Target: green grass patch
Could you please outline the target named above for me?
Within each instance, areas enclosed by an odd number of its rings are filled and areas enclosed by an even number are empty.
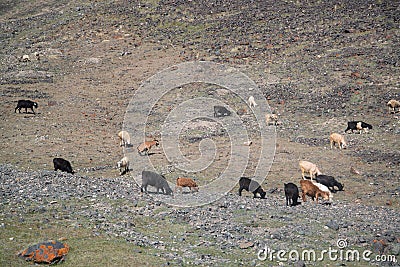
[[[67,240],[62,242],[67,243],[70,247],[70,251],[63,266],[136,266],[143,265],[152,266],[162,264],[165,260],[156,256],[156,249],[139,247],[132,244],[121,238],[114,238],[102,235],[94,236],[89,228],[62,227],[51,225],[41,229],[34,223],[13,223],[9,221],[4,224],[6,225],[0,232],[0,237],[2,241],[0,245],[0,266],[21,266],[25,265],[24,260],[17,257],[17,253],[31,245],[44,241],[53,239],[66,238]]]

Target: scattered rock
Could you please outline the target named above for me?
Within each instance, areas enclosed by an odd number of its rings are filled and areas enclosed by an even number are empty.
[[[23,258],[27,261],[31,261],[39,264],[43,263],[48,264],[54,264],[64,260],[65,256],[69,253],[69,247],[67,244],[56,241],[46,241],[48,242],[39,243],[31,246],[26,249],[18,254],[19,257]]]
[[[48,106],[56,106],[57,104],[57,102],[53,100],[49,100],[51,101],[48,101]]]
[[[241,242],[239,245],[240,248],[242,249],[246,249],[254,246],[254,243],[250,241],[246,242]]]
[[[272,194],[278,191],[278,188],[272,188],[267,191],[269,192],[267,193]]]
[[[152,196],[140,193],[140,189],[134,181],[122,177],[94,179],[82,176],[50,171],[30,172],[20,172],[7,165],[0,165],[0,181],[3,195],[7,201],[2,203],[5,210],[25,210],[29,213],[39,213],[44,215],[53,211],[47,206],[53,201],[62,207],[64,215],[51,216],[51,221],[65,221],[66,216],[74,218],[73,229],[85,226],[80,220],[89,220],[94,228],[93,235],[98,236],[105,234],[124,238],[137,247],[156,247],[163,255],[171,252],[169,248],[178,244],[187,245],[187,240],[192,240],[195,234],[199,239],[199,246],[207,247],[212,244],[207,240],[210,236],[226,250],[233,248],[246,249],[256,246],[259,241],[272,240],[276,246],[301,245],[311,232],[317,232],[315,220],[322,218],[332,218],[325,226],[338,231],[340,226],[333,218],[340,217],[344,222],[352,221],[348,229],[360,229],[364,232],[376,233],[392,245],[397,235],[397,227],[386,222],[397,220],[398,213],[387,207],[369,207],[362,204],[356,205],[349,202],[345,208],[335,209],[313,204],[301,205],[294,212],[286,207],[280,194],[273,194],[266,200],[255,199],[251,196],[238,198],[237,194],[227,194],[211,206],[180,209],[168,208],[163,205],[161,194]],[[172,223],[189,223],[193,228],[171,239],[163,238],[162,243],[157,234],[148,235],[141,233],[142,226],[135,224],[135,216],[150,216],[159,224],[168,221]],[[86,205],[68,201],[72,199],[85,199],[91,203]],[[215,264],[213,257],[207,257],[201,260],[202,264]],[[358,243],[366,243],[367,237],[358,237]],[[110,201],[118,201],[118,207],[110,207]],[[15,222],[20,219],[19,212],[10,214],[15,217]],[[259,240],[245,240],[246,236],[259,237]],[[382,250],[382,244],[378,242],[376,250]],[[317,236],[328,238],[323,232]],[[173,257],[170,262],[178,262]],[[113,224],[106,218],[112,218]],[[376,227],[382,230],[377,232]],[[396,253],[396,247],[392,248]],[[50,222],[47,220],[44,225]]]
[[[360,171],[356,170],[353,166],[352,168],[351,166],[350,171],[352,174],[360,175],[361,174]]]
[[[387,245],[387,243],[383,240],[375,240],[377,239],[373,240],[372,245],[372,251],[380,255],[384,253],[385,248]]]
[[[89,227],[95,236],[115,236],[142,247],[143,253],[156,240],[164,240],[165,251],[153,252],[172,265],[183,262],[179,257],[185,257],[184,265],[198,264],[207,266],[246,265],[250,262],[230,262],[224,255],[232,255],[230,249],[238,249],[239,242],[251,237],[254,243],[271,241],[276,249],[309,245],[317,241],[332,240],[332,232],[320,230],[326,221],[338,219],[353,222],[346,228],[340,223],[340,232],[355,241],[359,232],[365,235],[363,244],[369,245],[375,234],[390,230],[392,234],[382,236],[390,246],[398,242],[398,197],[400,190],[396,191],[400,153],[391,149],[399,133],[398,116],[387,114],[385,104],[392,97],[398,98],[399,75],[398,30],[394,25],[399,21],[396,0],[368,5],[350,1],[332,6],[329,2],[315,1],[297,8],[299,1],[282,1],[263,6],[262,1],[252,1],[248,5],[240,1],[166,1],[162,4],[146,1],[133,5],[126,1],[111,1],[99,4],[59,5],[55,9],[48,5],[21,5],[3,10],[2,56],[1,95],[3,99],[2,126],[3,141],[4,162],[14,162],[20,168],[51,169],[42,158],[58,152],[71,155],[90,171],[111,169],[118,150],[111,145],[114,130],[122,125],[123,112],[129,99],[140,83],[158,71],[179,62],[203,59],[223,63],[239,69],[254,79],[271,106],[271,112],[282,115],[284,125],[276,128],[279,138],[294,141],[299,149],[279,157],[272,167],[270,187],[280,187],[297,170],[292,161],[301,154],[321,159],[326,171],[343,176],[347,191],[337,193],[339,201],[329,207],[308,202],[291,209],[285,207],[283,192],[270,189],[271,195],[265,200],[254,199],[250,196],[238,199],[237,194],[226,194],[220,202],[182,211],[163,205],[162,196],[141,195],[133,179],[122,178],[71,176],[42,171],[33,172],[0,166],[1,230],[9,231],[11,219],[16,224],[33,217],[40,227],[69,224],[73,228]],[[350,150],[338,152],[323,151],[327,146],[326,133],[332,130],[343,130],[344,122],[356,116],[370,121],[375,124],[372,134],[350,135]],[[14,101],[18,98],[49,98],[48,106],[42,101],[43,113],[32,118],[20,116],[16,124],[13,112]],[[151,224],[144,226],[150,231],[167,223],[185,224],[186,233],[173,232],[176,238],[143,231],[142,222],[135,217],[151,218]],[[199,142],[206,132],[213,136],[225,134],[219,125],[206,125],[187,129],[201,134],[190,136],[189,142]],[[215,245],[224,251],[216,256],[203,255],[191,249],[188,240],[202,243],[205,248]],[[364,177],[352,180],[341,168],[357,163],[358,159],[368,164],[361,164]],[[210,89],[208,95],[228,99],[232,91],[224,89]],[[333,117],[337,118],[331,128],[320,122]],[[240,109],[241,119],[248,119],[252,114]],[[30,56],[30,61],[19,62],[22,54]],[[335,154],[335,166],[329,164],[328,158]],[[363,192],[371,181],[374,191]],[[50,95],[33,92],[32,88],[43,90]],[[104,113],[112,114],[113,120],[105,120]],[[258,154],[256,141],[250,148]],[[281,238],[269,240],[270,233]],[[372,169],[379,176],[368,176]],[[33,144],[28,142],[36,136],[38,140]],[[320,22],[315,32],[315,18]],[[257,140],[252,131],[248,137]],[[47,34],[42,34],[36,29],[44,29]],[[51,106],[65,105],[58,110]],[[308,45],[310,40],[315,40],[315,45]],[[36,50],[41,60],[35,60]],[[189,235],[185,242],[181,234]],[[93,161],[86,161],[88,153]],[[149,123],[150,130],[157,125]],[[277,171],[274,166],[286,168]],[[178,251],[167,251],[172,247]]]
[[[306,267],[305,262],[301,260],[299,261],[297,261],[294,265],[294,267]]]
[[[31,61],[29,55],[23,55],[20,59],[21,62],[30,62]]]
[[[244,145],[248,146],[252,145],[252,141],[248,141],[244,142]]]
[[[367,240],[363,237],[359,237],[357,238],[358,242],[362,244],[367,242]]]
[[[336,231],[339,230],[339,226],[338,223],[335,222],[337,221],[331,220],[327,223],[326,224],[327,227]]]
[[[393,255],[398,256],[396,257],[400,256],[400,243],[394,243],[390,245],[390,254]]]
[[[88,58],[84,61],[88,64],[98,64],[102,61],[100,60],[102,59],[93,57],[92,58]]]
[[[219,96],[224,96],[228,94],[229,94],[230,91],[226,89],[217,89],[216,92]]]

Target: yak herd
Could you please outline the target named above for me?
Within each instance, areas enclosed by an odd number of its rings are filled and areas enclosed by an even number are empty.
[[[332,193],[343,190],[344,186],[332,176],[324,175],[315,164],[304,160],[300,160],[299,165],[303,177],[299,181],[301,193],[297,185],[291,182],[284,183],[284,190],[287,206],[295,206],[301,203],[297,200],[301,197],[302,201],[305,202],[307,196],[317,203],[320,197],[325,200],[332,201]],[[156,188],[158,193],[160,192],[167,195],[173,195],[173,191],[170,187],[166,179],[163,175],[150,171],[142,170],[142,179],[141,192],[146,192],[149,185]],[[258,182],[248,177],[239,177],[239,196],[241,196],[243,189],[252,193],[254,198],[258,197],[265,199],[266,193]],[[366,133],[373,128],[372,125],[362,121],[349,121],[344,133],[358,131],[361,135],[362,131]],[[176,180],[175,192],[185,187],[189,188],[191,192],[196,192],[200,189],[197,184],[192,178],[182,177],[178,177]],[[53,158],[54,171],[58,170],[69,173],[75,174],[69,161],[62,158]],[[345,149],[347,146],[344,136],[338,133],[331,133],[329,138],[331,149],[337,145],[339,149]],[[151,141],[146,141],[136,147],[139,155],[144,156],[149,156],[149,152],[153,146],[159,146],[159,141],[155,139]],[[35,114],[34,108],[38,109],[38,104],[30,100],[19,100],[15,109],[15,114],[17,110],[21,113],[21,109],[25,109],[25,113],[28,113],[28,108]],[[120,140],[120,146],[131,146],[130,134],[126,131],[121,131],[117,134]],[[227,107],[221,106],[214,106],[214,117],[219,117],[230,116],[231,112]],[[120,171],[120,175],[129,172],[129,160],[126,156],[116,163]],[[400,102],[393,99],[386,104],[390,112],[394,113],[400,110]],[[265,114],[267,126],[271,124],[276,125],[280,124],[277,114]],[[257,106],[254,97],[250,96],[248,100],[248,104],[250,108]],[[305,177],[307,173],[310,177]]]

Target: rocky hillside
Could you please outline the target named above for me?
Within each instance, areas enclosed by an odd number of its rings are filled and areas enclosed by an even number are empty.
[[[339,261],[326,258],[322,262],[306,260],[306,265],[397,265],[391,261],[378,262],[375,257],[379,253],[399,256],[399,133],[399,113],[390,113],[385,104],[391,99],[400,100],[400,10],[397,1],[308,1],[182,1],[176,0],[132,1],[7,1],[0,2],[0,94],[3,102],[0,108],[1,133],[0,156],[1,202],[0,215],[1,225],[0,266],[18,266],[24,263],[15,258],[15,252],[30,244],[47,239],[67,238],[73,249],[64,264],[73,266],[108,265],[129,266],[143,264],[254,266],[302,265],[303,261],[258,260],[257,255],[261,248],[293,250],[338,248],[336,242],[343,239],[351,249],[373,251],[372,262]],[[135,93],[155,75],[179,63],[207,61],[234,68],[254,81],[272,112],[278,114],[281,124],[277,126],[272,166],[262,179],[262,186],[267,192],[266,200],[252,199],[252,195],[237,196],[237,185],[215,203],[195,208],[178,208],[165,204],[165,195],[141,194],[134,175],[120,176],[115,163],[127,152],[120,148],[117,133],[124,125],[125,113]],[[252,142],[248,165],[242,172],[249,176],[254,175],[261,149],[260,128],[243,100],[216,85],[189,83],[159,97],[148,116],[147,135],[158,136],[165,118],[182,103],[196,97],[205,97],[225,101],[231,110],[237,111]],[[192,160],[199,158],[202,139],[209,138],[216,142],[217,153],[210,167],[193,174],[202,187],[223,171],[231,158],[230,135],[211,114],[209,120],[193,121],[180,132],[178,147],[184,156]],[[334,176],[345,185],[345,190],[335,193],[333,203],[314,204],[310,201],[291,208],[285,206],[283,182],[298,182],[301,177],[298,162],[301,158],[317,163],[323,173]],[[374,125],[369,134],[344,134],[349,146],[346,150],[330,149],[328,137],[331,132],[343,133],[349,120],[361,120]],[[165,173],[168,181],[174,183],[179,171],[170,171],[171,165],[162,146],[153,150],[150,159],[156,169]],[[70,160],[76,175],[53,172],[52,160],[55,156]],[[18,99],[31,99],[39,104],[35,114],[14,112]],[[107,258],[100,252],[109,249],[116,252]],[[198,194],[182,194],[183,199],[197,198]]]

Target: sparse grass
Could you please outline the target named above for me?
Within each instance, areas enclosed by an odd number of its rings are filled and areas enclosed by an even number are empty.
[[[115,237],[108,235],[101,229],[95,228],[95,222],[79,211],[93,206],[93,202],[83,199],[72,199],[68,201],[62,201],[62,205],[56,204],[50,205],[33,205],[24,207],[27,210],[20,210],[8,205],[2,205],[2,214],[6,214],[9,209],[9,214],[1,218],[2,228],[0,232],[0,239],[4,241],[0,243],[0,266],[16,266],[23,265],[23,260],[19,259],[15,256],[17,252],[21,251],[27,247],[36,243],[47,240],[65,238],[67,243],[71,249],[67,259],[63,266],[132,266],[143,265],[152,266],[163,263],[166,260],[158,258],[156,249],[149,247],[139,247],[128,242],[124,239]],[[141,217],[137,217],[133,219],[136,226],[148,229],[149,221]],[[125,201],[109,201],[108,205],[103,204],[101,208],[109,205],[113,209],[126,205]],[[107,224],[118,223],[113,217],[105,218]],[[75,211],[73,214],[69,214],[68,210],[64,210],[61,206],[66,206]]]
[[[0,266],[26,266],[23,260],[17,257],[16,254],[29,246],[42,241],[46,241],[55,237],[59,238],[64,237],[68,239],[63,241],[70,246],[70,251],[65,261],[61,266],[137,266],[141,265],[152,266],[158,265],[166,261],[156,256],[157,250],[150,248],[146,248],[135,246],[123,239],[119,238],[114,238],[102,235],[94,236],[90,230],[85,228],[73,228],[56,226],[52,226],[45,229],[36,229],[32,224],[17,224],[12,226],[8,226],[0,232],[0,237],[2,241],[0,247]]]
[[[398,27],[394,27],[391,1],[379,1],[366,10],[352,2],[339,4],[337,12],[333,13],[331,5],[327,15],[321,7],[323,0],[306,5],[302,3],[276,2],[265,10],[254,12],[257,2],[247,7],[239,2],[241,9],[219,6],[219,11],[201,10],[203,2],[183,1],[179,6],[154,0],[139,3],[128,1],[95,2],[81,1],[12,1],[6,0],[0,12],[4,39],[1,56],[5,76],[28,70],[44,70],[53,73],[53,82],[32,82],[17,77],[14,83],[1,83],[3,102],[0,114],[2,139],[0,160],[26,170],[52,170],[51,158],[57,155],[72,159],[73,167],[95,179],[119,176],[114,164],[123,155],[115,136],[122,125],[125,107],[140,83],[164,68],[183,61],[212,57],[246,71],[271,98],[271,108],[279,112],[284,122],[278,129],[278,144],[286,149],[286,153],[277,153],[271,170],[262,186],[266,189],[283,186],[283,181],[299,182],[298,158],[308,158],[320,164],[323,170],[345,184],[345,191],[336,193],[333,199],[353,205],[355,201],[372,206],[382,206],[399,209],[397,164],[387,158],[391,149],[398,147],[397,125],[389,132],[379,126],[384,120],[398,121],[386,114],[368,110],[370,104],[379,109],[380,102],[363,102],[377,97],[398,96]],[[125,200],[110,200],[103,198],[93,201],[83,198],[50,204],[44,202],[45,211],[30,203],[16,207],[2,201],[0,223],[0,266],[27,266],[14,255],[29,245],[49,239],[65,237],[72,250],[63,266],[158,266],[170,260],[161,256],[178,254],[185,260],[183,265],[200,264],[202,255],[215,257],[218,266],[250,265],[257,255],[257,248],[239,249],[237,244],[218,243],[210,234],[191,225],[189,221],[169,217],[170,207],[158,206],[152,210],[154,216],[130,216],[135,229],[150,239],[164,241],[164,247],[140,246],[110,234],[103,228],[95,228],[96,221],[79,212],[70,215],[63,205],[79,211],[98,209],[103,217],[101,223],[123,223],[105,211],[123,208],[124,212],[144,208],[150,203],[140,199],[135,207]],[[344,130],[343,125],[354,116],[373,123],[373,135],[346,135],[352,145],[346,151],[328,150],[329,142],[312,146],[288,141],[297,136],[306,136],[308,141],[325,139],[331,130]],[[215,85],[193,84],[183,86],[160,98],[161,105],[154,109],[156,115],[147,130],[157,132],[169,108],[194,97],[209,97],[209,91],[220,88]],[[294,223],[264,214],[256,218],[257,210],[238,209],[231,213],[233,222],[260,232],[287,229]],[[345,115],[339,116],[328,102],[317,114],[314,99],[343,85],[358,89],[359,94],[348,92],[345,101]],[[208,182],[225,167],[229,145],[217,148],[222,150],[221,157],[210,166],[208,171],[194,174],[200,183]],[[13,114],[17,98],[31,98],[39,100],[38,115]],[[323,248],[328,248],[324,241],[337,238],[335,232],[326,231],[321,235],[300,239],[295,243],[324,244]],[[42,60],[23,64],[16,59],[21,55],[38,52],[43,52]],[[246,107],[240,98],[229,93],[219,99],[234,107]],[[193,160],[198,154],[198,143],[190,144],[182,137],[182,142]],[[169,162],[158,153],[151,156],[158,171]],[[250,59],[246,66],[233,59],[235,52]],[[85,64],[87,57],[97,57],[103,60],[97,64]],[[348,173],[351,165],[363,172],[359,176]],[[195,129],[185,134],[202,136],[205,132]],[[276,78],[272,84],[267,81],[266,70]],[[299,212],[297,220],[308,220],[309,215]],[[323,113],[330,108],[329,116],[336,118],[333,124]],[[276,260],[262,262],[257,265],[277,265]],[[293,5],[302,6],[300,16],[294,12]],[[326,260],[315,265],[338,265]],[[349,76],[354,70],[362,74],[359,78]],[[178,172],[166,176],[173,183]],[[84,168],[103,167],[98,170],[85,172]],[[351,236],[372,233],[354,232],[347,232]],[[358,266],[359,263],[345,262],[346,266]],[[260,235],[257,240],[270,240],[267,236]],[[252,151],[259,149],[257,142],[253,142]],[[243,192],[243,197],[253,198],[251,193]],[[60,51],[56,58],[49,49]],[[255,167],[249,163],[248,174]],[[238,195],[236,186],[231,193]],[[132,53],[121,57],[123,51]],[[314,21],[312,12],[318,12]],[[288,91],[280,94],[279,88]],[[236,16],[240,21],[231,21]]]
[[[66,214],[56,212],[57,208],[51,208],[39,214],[32,211],[21,216],[8,216],[1,219],[1,223],[4,224],[0,232],[0,239],[4,241],[0,243],[0,266],[16,266],[23,265],[24,261],[16,257],[16,254],[29,246],[42,241],[64,238],[71,249],[66,261],[62,266],[137,266],[141,265],[152,266],[159,265],[167,261],[158,256],[158,249],[150,247],[142,247],[136,246],[122,238],[117,238],[106,234],[100,229],[95,229],[93,223],[89,221],[87,217],[83,217],[72,219],[64,219],[60,217]],[[160,240],[165,239],[170,239],[171,235],[178,235],[186,228],[182,225],[171,224],[166,221],[164,223],[166,228],[157,226],[151,218],[141,216],[135,218],[135,224],[138,230],[150,236],[156,235]],[[110,206],[118,206],[118,203],[114,203]],[[107,220],[108,223],[114,223],[110,220]],[[65,203],[66,206],[72,203]],[[168,231],[164,231],[167,227]]]

